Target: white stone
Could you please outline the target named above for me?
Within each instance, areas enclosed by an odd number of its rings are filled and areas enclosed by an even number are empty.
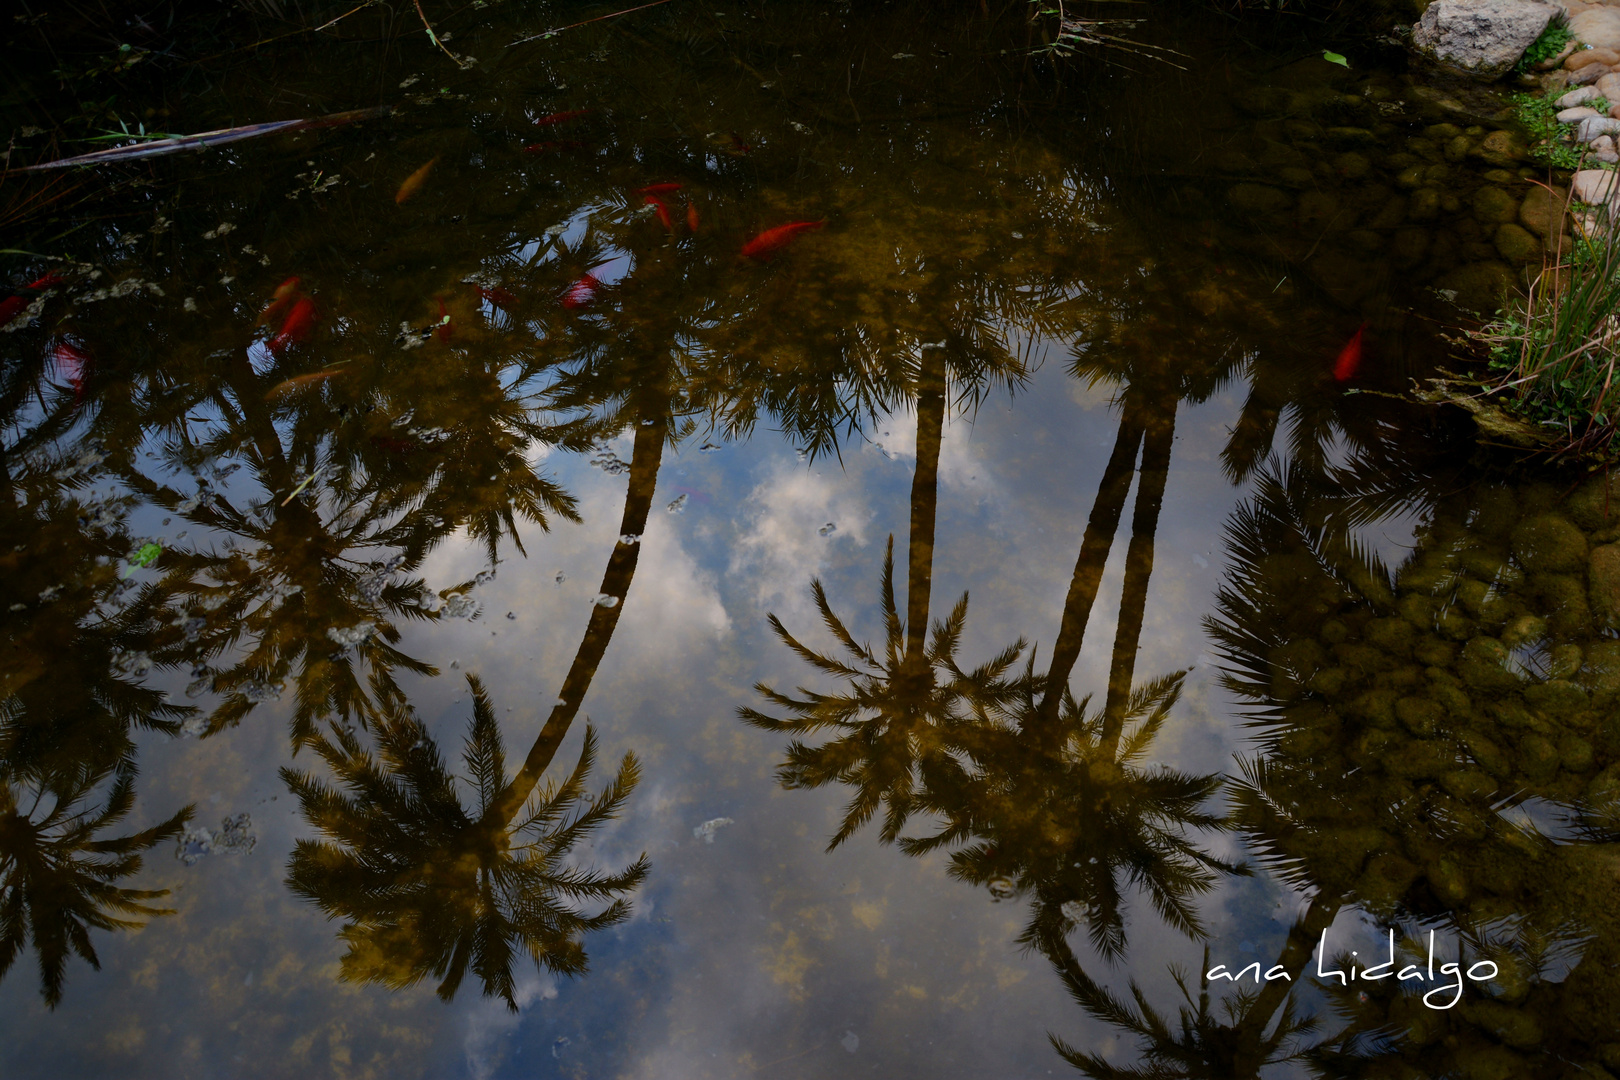
[[[1579,121],[1576,125],[1575,137],[1578,142],[1589,143],[1600,135],[1613,134],[1620,131],[1620,120],[1601,116],[1592,116]]]
[[[1561,123],[1573,123],[1587,117],[1593,117],[1601,115],[1597,110],[1586,106],[1579,106],[1572,108],[1565,109],[1556,114],[1556,119]]]
[[[1609,100],[1611,104],[1620,102],[1620,74],[1611,72],[1597,79],[1593,84],[1594,88],[1598,90],[1600,94]]]
[[[1555,6],[1530,0],[1433,0],[1413,28],[1412,45],[1445,66],[1482,79],[1493,80],[1507,73],[1561,10]]]
[[[1591,205],[1599,204],[1614,198],[1616,193],[1616,182],[1618,174],[1611,170],[1589,169],[1576,172],[1571,183],[1571,196],[1577,201]]]
[[[1556,107],[1562,110],[1582,105],[1594,99],[1602,96],[1595,86],[1583,86],[1566,93],[1555,101]]]
[[[1593,140],[1590,146],[1593,152],[1599,154],[1614,152],[1616,147],[1614,140],[1611,136],[1603,135]]]

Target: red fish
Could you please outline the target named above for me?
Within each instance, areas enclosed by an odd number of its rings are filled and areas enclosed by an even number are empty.
[[[674,182],[665,182],[651,185],[638,189],[638,193],[645,195],[657,195],[666,194],[682,188],[683,184]]]
[[[686,213],[686,220],[689,230],[694,233],[698,231],[700,221],[698,212],[694,204],[688,202]]]
[[[258,321],[261,326],[270,321],[291,303],[298,294],[301,280],[298,276],[291,276],[283,281],[274,291],[271,303],[262,311]]]
[[[587,272],[569,286],[561,300],[561,305],[567,309],[576,309],[586,306],[594,299],[596,291],[602,284],[591,272]]]
[[[486,287],[474,285],[474,289],[481,298],[497,306],[509,309],[515,307],[517,303],[516,297],[506,290],[498,286]]]
[[[52,359],[57,371],[74,390],[76,402],[82,402],[83,398],[84,376],[90,362],[86,354],[70,343],[64,341],[57,344],[52,353]]]
[[[322,382],[327,379],[345,373],[340,369],[331,369],[322,371],[295,376],[278,384],[265,394],[266,401],[278,400],[296,393],[306,388]]]
[[[584,116],[590,113],[592,109],[587,108],[553,113],[535,120],[535,126],[549,126],[564,123]]]
[[[1334,380],[1341,382],[1348,381],[1356,375],[1362,360],[1363,335],[1366,325],[1364,322],[1355,332],[1339,353],[1333,369]]]
[[[824,226],[825,221],[806,221],[789,223],[763,231],[741,248],[740,256],[753,259],[764,259],[793,241],[803,232],[818,230]]]
[[[583,148],[586,144],[577,140],[564,140],[562,141],[544,141],[522,147],[523,152],[530,153],[574,150]]]
[[[445,303],[442,298],[436,298],[440,315],[440,321],[436,329],[441,342],[449,342],[453,327]]]
[[[658,217],[663,226],[668,230],[673,231],[673,223],[667,205],[655,195],[648,195],[644,197],[646,204],[654,206]]]
[[[11,296],[0,302],[0,326],[7,325],[27,308],[36,298],[20,294]],[[62,283],[64,278],[54,273],[49,273],[24,287],[28,290],[43,290]]]
[[[280,356],[290,344],[300,344],[307,340],[314,325],[320,317],[313,301],[307,297],[301,296],[293,306],[279,333],[270,341],[269,348],[273,355]]]

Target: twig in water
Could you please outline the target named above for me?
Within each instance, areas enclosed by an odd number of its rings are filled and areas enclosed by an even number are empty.
[[[460,68],[464,69],[469,65],[445,47],[439,39],[427,18],[419,0],[414,0],[414,4],[431,42],[455,63]]]
[[[654,0],[636,7],[625,9],[549,30],[514,41],[508,44],[508,48],[532,41],[555,36],[567,30],[642,10],[670,2],[670,0]]]

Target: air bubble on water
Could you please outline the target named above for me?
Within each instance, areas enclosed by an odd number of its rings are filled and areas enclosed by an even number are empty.
[[[621,459],[608,447],[599,447],[588,460],[589,465],[600,468],[609,475],[616,476],[629,471],[630,463]]]
[[[256,836],[253,832],[250,813],[244,812],[234,816],[227,816],[222,820],[220,829],[214,831],[202,826],[183,831],[177,839],[176,858],[186,866],[192,866],[208,855],[233,855],[250,853],[256,845]]]
[[[144,676],[150,669],[152,665],[151,658],[145,652],[120,649],[115,649],[111,655],[111,659],[115,669],[124,674],[137,677]]]
[[[698,448],[698,452],[706,454],[711,454],[724,448],[721,445],[710,442],[706,442]]]
[[[1089,905],[1073,899],[1061,903],[1060,910],[1064,917],[1073,922],[1078,923],[1084,921],[1090,912]]]
[[[460,670],[460,663],[459,659],[453,659],[449,665],[452,670]]]
[[[693,828],[693,837],[703,840],[706,844],[713,844],[715,835],[719,829],[735,823],[733,818],[721,817],[708,820]]]
[[[1004,877],[998,877],[989,882],[987,888],[993,898],[998,901],[1010,899],[1016,894],[1016,887],[1012,881]]]
[[[553,707],[561,708],[567,706],[567,700],[561,697],[557,697],[553,703]]]
[[[556,573],[554,578],[556,585],[561,586],[566,580],[566,575],[564,571],[558,570]]]
[[[486,584],[491,581],[496,577],[496,570],[492,567],[475,574],[474,583],[474,587]]]
[[[641,426],[651,426],[656,422],[652,419],[649,418],[645,418],[640,421]]]
[[[506,614],[506,618],[509,620],[515,620],[516,616],[514,612],[508,611]]]
[[[188,514],[196,510],[200,504],[200,499],[194,496],[186,499],[179,503],[175,508],[176,513],[183,514]]]
[[[362,621],[350,627],[331,627],[327,629],[326,636],[334,642],[345,648],[355,647],[363,644],[371,638],[375,631],[375,624],[370,621]]]
[[[679,495],[666,506],[667,513],[676,515],[684,513],[690,497],[684,493]]]
[[[270,701],[279,700],[283,689],[283,684],[279,682],[272,682],[264,680],[262,676],[257,680],[247,685],[240,692],[247,701],[254,704],[258,704]]]
[[[610,609],[618,605],[620,598],[606,593],[600,593],[592,598],[592,603],[596,606]]]
[[[443,614],[450,618],[464,618],[470,620],[476,617],[482,608],[471,596],[460,593],[450,593],[445,599]]]
[[[408,410],[393,421],[392,426],[398,428],[408,425],[414,418],[414,410]]]
[[[858,1050],[860,1038],[852,1031],[846,1031],[840,1040],[840,1045],[849,1053],[853,1054]]]
[[[619,544],[628,546],[638,544],[641,540],[641,536],[637,534],[624,534],[619,537]]]
[[[186,719],[180,726],[179,733],[183,737],[201,738],[206,732],[208,728],[208,721],[206,717],[201,715],[194,715]]]
[[[823,537],[829,536],[837,530],[837,525],[833,522],[828,522],[817,530],[819,535]]]

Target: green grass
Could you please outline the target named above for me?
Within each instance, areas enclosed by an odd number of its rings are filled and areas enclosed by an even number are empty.
[[[1527,72],[1536,64],[1557,56],[1574,36],[1562,19],[1555,19],[1529,47],[1518,62],[1514,70],[1518,73]]]
[[[1564,432],[1555,449],[1577,453],[1606,453],[1620,419],[1620,387],[1614,383],[1620,346],[1620,218],[1616,218],[1603,239],[1579,241],[1566,263],[1543,274],[1526,296],[1510,303],[1493,322],[1473,335],[1488,347],[1493,386],[1488,390],[1509,411],[1530,422]]]

